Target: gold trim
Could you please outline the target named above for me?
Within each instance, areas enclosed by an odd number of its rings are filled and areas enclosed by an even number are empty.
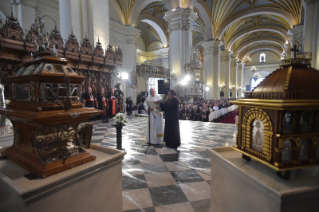
[[[290,77],[292,68],[292,67],[291,65],[288,69],[286,79],[284,91],[287,91],[289,86]]]
[[[235,147],[230,147],[233,149],[253,159],[267,166],[276,171],[285,171],[294,170],[310,167],[318,167],[319,165],[319,164],[312,164],[296,166],[287,168],[282,168],[274,166],[276,165],[269,164],[269,163],[258,158],[252,155],[250,155],[250,154],[238,149]]]
[[[163,134],[157,134],[157,137],[163,137]]]

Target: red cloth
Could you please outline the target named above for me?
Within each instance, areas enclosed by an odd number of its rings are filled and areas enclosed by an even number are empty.
[[[115,115],[116,113],[116,99],[112,99],[111,102],[112,100],[112,115]]]

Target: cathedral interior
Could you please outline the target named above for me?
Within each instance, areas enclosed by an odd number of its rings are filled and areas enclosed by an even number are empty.
[[[151,212],[188,211],[192,212],[219,211],[314,211],[318,208],[319,172],[319,0],[1,0],[0,9],[0,194],[0,211],[106,211],[117,212],[142,211]],[[142,107],[152,87],[161,98],[167,99],[169,90],[175,90],[179,101],[179,125],[181,141],[178,151],[159,145],[147,145],[149,119]],[[118,126],[116,113],[125,113],[133,109],[133,114],[128,116],[128,123]],[[86,106],[89,101],[97,101],[93,109]],[[104,96],[103,105],[97,99],[100,92]],[[80,193],[78,205],[71,199]],[[132,109],[127,101],[130,97],[136,108]],[[85,93],[89,97],[83,101]]]

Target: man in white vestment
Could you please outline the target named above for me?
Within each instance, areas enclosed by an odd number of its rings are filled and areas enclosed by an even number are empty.
[[[150,108],[150,143],[153,144],[159,144],[163,143],[163,115],[161,111],[154,108]],[[161,96],[157,95],[154,88],[151,88],[150,90],[150,94],[146,99],[144,102],[145,111],[148,111],[149,107],[147,102],[154,101],[159,101],[162,99]],[[147,126],[146,142],[148,143],[149,141],[149,127]],[[155,115],[155,120],[154,118]]]

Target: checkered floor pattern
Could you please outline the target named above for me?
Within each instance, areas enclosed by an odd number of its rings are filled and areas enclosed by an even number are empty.
[[[123,210],[133,212],[139,211],[148,212],[204,212],[209,211],[210,201],[210,158],[206,148],[226,146],[230,146],[235,144],[235,134],[237,131],[237,126],[232,124],[227,124],[187,121],[181,120],[180,124],[181,140],[180,153],[178,154],[172,149],[155,148],[151,146],[148,150],[146,156],[144,153],[146,147],[142,147],[146,140],[147,118],[143,117],[130,118],[128,125],[123,128],[123,147],[128,152],[122,164],[123,200]],[[91,142],[100,144],[112,148],[116,148],[116,132],[111,123],[94,123],[94,129]],[[13,134],[9,135],[0,135],[0,146],[8,146],[12,144],[13,138]]]
[[[123,196],[123,210],[126,212],[144,211],[145,212],[175,212],[179,211],[186,212],[202,212],[209,211],[210,201],[210,158],[206,148],[226,146],[230,146],[235,144],[235,133],[238,131],[236,125],[230,124],[211,123],[187,121],[180,121],[181,141],[182,145],[179,147],[180,153],[178,154],[172,149],[155,148],[151,146],[148,150],[146,156],[144,152],[146,148],[141,146],[145,144],[147,125],[147,118],[143,117],[135,117],[130,119],[128,124],[123,129],[123,147],[128,152],[122,164]],[[95,124],[92,139],[92,143],[99,143],[107,147],[116,148],[116,133],[115,128],[110,125],[113,123],[101,124]]]

